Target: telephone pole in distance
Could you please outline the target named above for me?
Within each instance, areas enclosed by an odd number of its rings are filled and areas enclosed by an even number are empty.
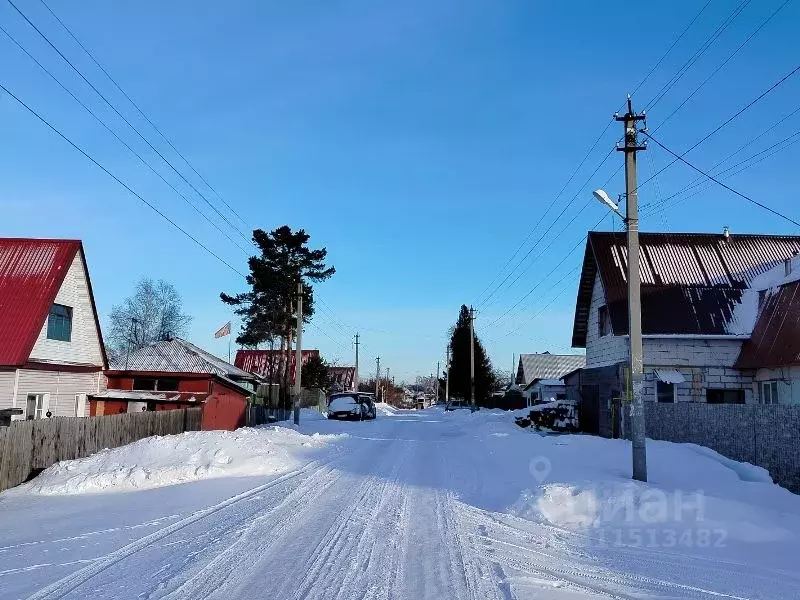
[[[380,356],[376,357],[377,368],[376,373],[375,394],[376,402],[380,400],[379,396],[380,382]]]
[[[473,307],[471,305],[469,313],[470,317],[470,375],[471,401],[470,408],[472,413],[476,410],[475,391],[475,367],[474,344],[474,316],[475,312]]]
[[[358,331],[355,335],[355,371],[353,380],[353,384],[354,390],[352,391],[358,392],[359,390],[359,336],[360,338]]]

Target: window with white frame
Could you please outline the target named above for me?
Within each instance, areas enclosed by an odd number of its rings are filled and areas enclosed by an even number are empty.
[[[759,383],[760,389],[760,396],[762,404],[778,404],[778,383],[775,379],[771,381],[763,381]]]
[[[26,401],[26,420],[40,419],[44,417],[45,407],[45,395],[40,393],[41,394],[28,394]]]

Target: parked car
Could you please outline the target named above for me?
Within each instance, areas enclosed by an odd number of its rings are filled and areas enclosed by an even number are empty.
[[[449,400],[445,405],[445,411],[452,411],[462,409],[471,409],[470,402],[465,400]]]
[[[328,419],[347,419],[356,420],[375,419],[377,415],[374,399],[370,394],[352,392],[333,394],[328,400]]]

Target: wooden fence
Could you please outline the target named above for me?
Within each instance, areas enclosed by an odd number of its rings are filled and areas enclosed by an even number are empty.
[[[255,426],[272,423],[279,421],[284,421],[290,419],[292,415],[292,411],[288,409],[277,408],[252,404],[248,406],[245,423],[246,426]]]
[[[0,491],[13,487],[27,480],[31,475],[59,461],[85,457],[105,448],[119,447],[149,436],[174,434],[201,429],[202,407],[178,410],[129,413],[105,416],[81,418],[75,417],[60,417],[23,421],[15,421],[8,427],[0,427]]]

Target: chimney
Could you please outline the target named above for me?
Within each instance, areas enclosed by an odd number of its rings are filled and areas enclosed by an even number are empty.
[[[729,242],[730,234],[730,232],[728,226],[724,226],[723,228],[723,232],[722,234],[725,242]]]
[[[786,277],[788,277],[792,272],[792,258],[788,258],[784,260],[785,276]]]

